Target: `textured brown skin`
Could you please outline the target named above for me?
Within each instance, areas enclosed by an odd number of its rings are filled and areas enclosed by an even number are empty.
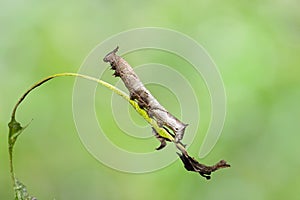
[[[175,141],[178,142],[183,138],[184,132],[187,125],[168,112],[155,98],[147,89],[142,83],[134,71],[128,63],[122,58],[116,54],[118,47],[111,52],[107,54],[103,60],[105,62],[110,62],[111,68],[115,71],[113,75],[117,77],[120,77],[129,91],[131,100],[137,100],[140,107],[146,110],[148,114],[151,118],[155,119],[160,127],[166,127],[173,131],[175,135]],[[162,147],[166,145],[164,139],[159,136],[154,129],[154,133],[161,142],[163,146],[158,148],[159,149],[164,148]]]

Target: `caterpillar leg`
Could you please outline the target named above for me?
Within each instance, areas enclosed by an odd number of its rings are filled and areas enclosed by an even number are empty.
[[[156,148],[156,150],[161,150],[162,149],[167,145],[166,140],[166,139],[162,137],[158,134],[154,128],[152,128],[152,131],[154,135],[160,142],[161,143],[159,147]]]

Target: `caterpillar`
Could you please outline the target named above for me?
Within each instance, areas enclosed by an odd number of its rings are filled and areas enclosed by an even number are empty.
[[[139,78],[130,65],[121,57],[115,54],[120,47],[116,47],[114,50],[109,53],[104,57],[103,61],[110,63],[111,69],[116,71],[112,74],[116,77],[120,77],[124,83],[129,92],[130,99],[137,101],[139,107],[147,111],[147,115],[156,121],[159,127],[163,128],[175,137],[175,142],[178,143],[182,140],[185,130],[188,125],[182,122],[166,110],[147,89],[140,80]],[[162,137],[152,128],[153,133],[160,142],[160,146],[155,149],[159,150],[165,147],[167,139]],[[174,134],[170,133],[170,129]]]

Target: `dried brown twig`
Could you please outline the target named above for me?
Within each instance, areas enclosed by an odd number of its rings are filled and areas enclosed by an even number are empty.
[[[193,158],[189,156],[186,150],[184,145],[180,142],[182,140],[187,124],[182,122],[166,110],[145,87],[142,83],[139,78],[128,63],[122,58],[116,54],[118,47],[106,55],[103,60],[105,62],[109,62],[111,66],[111,69],[115,70],[113,76],[120,77],[129,91],[130,95],[130,99],[136,101],[141,109],[145,110],[148,116],[156,122],[159,128],[155,127],[152,128],[153,132],[156,137],[160,142],[160,146],[155,149],[160,150],[166,146],[166,141],[170,141],[175,143],[176,147],[181,151],[181,154],[177,153],[184,164],[184,167],[189,171],[194,171],[199,173],[199,174],[207,179],[210,179],[210,174],[218,169],[222,168],[231,167],[223,160],[219,161],[218,163],[212,166],[207,166],[198,162]],[[165,134],[161,134],[161,132],[166,132]],[[170,129],[174,134],[169,131]]]

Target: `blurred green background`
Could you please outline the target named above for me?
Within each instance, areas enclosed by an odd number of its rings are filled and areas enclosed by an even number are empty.
[[[15,151],[15,168],[17,175],[27,186],[31,194],[41,199],[210,199],[299,199],[300,137],[300,88],[300,23],[299,0],[233,1],[209,0],[201,1],[38,1],[14,1],[2,0],[0,4],[0,129],[0,199],[13,199],[13,194],[9,175],[7,145],[7,125],[12,108],[21,94],[32,84],[43,77],[60,72],[76,72],[91,49],[111,35],[133,28],[151,26],[170,28],[187,34],[204,46],[218,66],[224,81],[228,100],[225,126],[220,139],[211,153],[202,162],[212,164],[220,159],[225,159],[232,164],[232,168],[216,172],[209,182],[194,173],[185,172],[179,160],[164,169],[149,174],[129,174],[116,171],[102,165],[89,154],[81,143],[76,131],[72,116],[72,96],[73,78],[63,78],[55,80],[32,93],[19,110],[18,119],[24,124],[35,119],[18,141]],[[193,148],[190,153],[196,156],[199,149]],[[155,139],[151,139],[151,148],[158,144]],[[199,146],[202,142],[203,136],[199,135]],[[177,113],[175,101],[173,110]],[[129,59],[134,60],[133,54]]]

